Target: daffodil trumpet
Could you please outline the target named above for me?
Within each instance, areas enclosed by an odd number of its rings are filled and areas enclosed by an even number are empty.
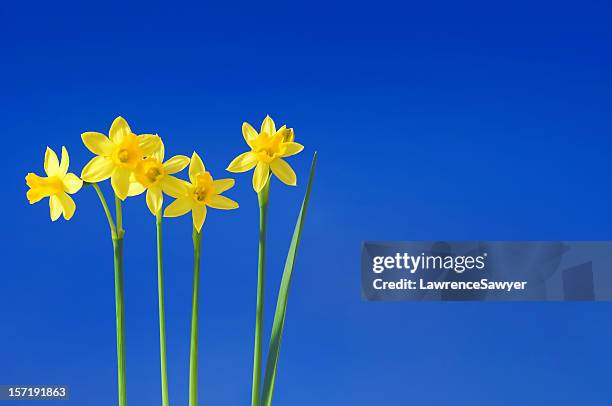
[[[215,180],[205,167],[203,162],[198,154],[194,152],[191,158],[189,168],[189,182],[180,181],[169,188],[163,189],[167,194],[177,199],[164,209],[164,217],[179,217],[191,211],[193,227],[192,235],[194,254],[194,266],[190,347],[189,386],[189,406],[197,406],[198,356],[198,327],[199,323],[198,308],[199,299],[200,267],[202,228],[207,216],[207,207],[225,210],[238,209],[238,203],[220,194],[234,187],[234,179],[221,179]]]

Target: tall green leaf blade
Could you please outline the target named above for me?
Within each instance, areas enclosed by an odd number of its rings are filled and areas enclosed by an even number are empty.
[[[312,163],[306,191],[298,217],[285,264],[278,296],[272,330],[264,380],[261,406],[270,406],[272,401],[282,338],[284,326],[290,286],[299,244],[309,201],[316,168],[317,157],[317,153],[315,152]]]

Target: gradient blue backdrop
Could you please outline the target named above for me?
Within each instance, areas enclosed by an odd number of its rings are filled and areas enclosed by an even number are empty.
[[[611,8],[604,1],[408,2],[381,0],[368,3],[314,0],[300,3],[286,1],[202,3],[2,2],[0,27],[2,83],[2,276],[0,286],[0,383],[58,383],[72,385],[72,405],[111,405],[116,403],[114,309],[111,247],[106,221],[93,189],[76,194],[77,210],[74,220],[50,223],[46,201],[29,207],[24,177],[29,170],[41,173],[45,147],[69,147],[72,169],[78,174],[91,155],[80,142],[81,131],[106,131],[116,115],[125,115],[136,132],[159,132],[169,154],[199,152],[214,175],[224,177],[226,164],[245,148],[240,129],[243,120],[258,125],[267,113],[294,128],[306,151],[290,160],[300,178],[297,189],[272,182],[266,324],[269,329],[282,267],[314,149],[320,152],[320,163],[292,288],[275,401],[279,405],[434,405],[469,404],[506,405],[609,405],[612,398],[612,304],[600,303],[365,303],[359,296],[359,244],[366,239],[611,239],[612,223],[610,182],[612,141]],[[257,204],[246,173],[228,194],[242,204],[236,212],[210,212],[204,229],[201,315],[200,396],[202,405],[244,405],[249,404],[256,276]],[[154,224],[142,197],[127,201],[125,212],[128,394],[131,405],[160,405]],[[166,276],[170,388],[172,404],[186,404],[192,259],[189,218],[165,222]]]

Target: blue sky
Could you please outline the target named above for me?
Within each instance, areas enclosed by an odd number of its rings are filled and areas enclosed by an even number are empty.
[[[290,159],[299,177],[294,189],[274,181],[271,193],[266,321],[269,332],[282,268],[313,152],[319,150],[319,166],[290,298],[275,405],[362,405],[383,401],[385,405],[487,404],[492,405],[609,404],[612,328],[612,306],[604,303],[366,303],[360,298],[359,253],[362,240],[461,239],[610,239],[612,194],[609,185],[612,120],[611,8],[602,1],[526,2],[404,2],[384,0],[362,4],[313,0],[309,2],[141,3],[3,3],[1,33],[4,173],[4,275],[0,290],[0,319],[5,327],[0,338],[0,383],[62,383],[72,385],[72,405],[112,405],[116,398],[112,257],[106,221],[91,188],[76,194],[77,212],[72,221],[51,224],[46,203],[28,206],[24,174],[41,171],[45,146],[69,148],[72,168],[77,174],[91,156],[79,140],[82,131],[106,131],[117,114],[125,117],[137,133],[158,132],[165,140],[167,155],[199,153],[215,177],[224,177],[226,164],[246,147],[239,128],[244,120],[256,125],[267,115],[296,129],[296,139],[307,146],[303,153]],[[258,207],[246,173],[228,194],[242,205],[235,212],[211,212],[204,227],[201,317],[201,404],[244,405],[249,401],[256,277]],[[154,222],[141,197],[125,204],[128,395],[131,405],[160,404],[158,358]],[[188,217],[165,221],[166,291],[171,402],[185,405],[187,393],[191,273],[191,237]]]

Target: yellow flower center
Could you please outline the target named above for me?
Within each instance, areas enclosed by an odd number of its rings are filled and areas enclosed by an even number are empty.
[[[162,164],[156,158],[149,157],[139,162],[136,167],[134,173],[137,181],[147,188],[156,184],[163,178],[166,174],[165,170]]]
[[[112,156],[114,163],[119,166],[131,169],[135,168],[143,158],[143,153],[134,134],[130,134],[124,138],[122,142],[116,148]]]
[[[214,192],[213,179],[209,172],[205,172],[205,173],[197,175],[195,181],[193,185],[192,194],[193,198],[197,203],[202,205],[206,203],[209,198]]]
[[[160,168],[153,167],[155,168],[151,168],[146,172],[146,176],[151,182],[155,182],[161,174],[161,171],[158,169]]]
[[[194,190],[194,196],[196,200],[200,202],[204,202],[206,199],[207,193],[207,189],[204,187],[200,187]]]
[[[121,149],[118,153],[117,155],[120,162],[125,163],[129,161],[130,154],[128,149]]]
[[[251,141],[251,146],[252,150],[257,156],[258,160],[269,163],[282,155],[283,151],[282,143],[283,139],[283,134],[280,134],[271,136],[266,133],[261,133],[255,140]]]

